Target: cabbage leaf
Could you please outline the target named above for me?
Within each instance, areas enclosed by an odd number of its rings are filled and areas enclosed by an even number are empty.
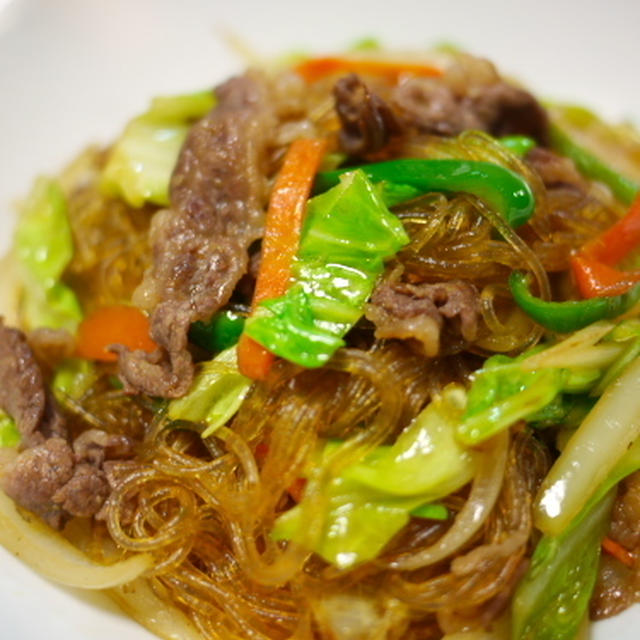
[[[277,355],[306,367],[321,367],[344,342],[343,337],[362,315],[364,306],[384,268],[384,260],[394,255],[409,239],[400,221],[387,209],[376,188],[359,169],[341,176],[339,184],[309,201],[301,242],[293,268],[293,284],[283,296],[263,302],[255,315],[247,320],[244,330],[250,337]]]
[[[108,160],[101,177],[101,190],[107,195],[121,197],[133,207],[141,207],[146,201],[161,206],[169,206],[169,182],[180,151],[192,123],[203,116],[214,107],[215,98],[212,91],[203,91],[193,94],[157,97],[153,100],[148,111],[130,121],[119,139],[111,149]]]

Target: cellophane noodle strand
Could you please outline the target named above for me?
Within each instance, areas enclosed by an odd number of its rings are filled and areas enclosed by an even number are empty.
[[[325,487],[345,466],[362,459],[378,444],[389,443],[449,381],[466,384],[483,357],[493,352],[516,353],[538,340],[542,332],[514,305],[506,282],[512,269],[526,269],[535,276],[536,294],[548,299],[575,294],[569,282],[552,274],[567,269],[570,254],[622,215],[623,210],[602,187],[594,184],[545,186],[533,167],[484,133],[469,131],[457,137],[416,136],[397,152],[409,158],[456,158],[494,162],[524,176],[536,196],[535,214],[525,226],[513,231],[496,210],[471,195],[428,194],[394,208],[412,240],[386,267],[382,282],[419,284],[464,279],[479,291],[481,321],[472,343],[447,337],[437,358],[427,359],[407,343],[374,340],[372,327],[362,320],[348,338],[348,345],[323,369],[307,371],[283,362],[276,363],[268,380],[254,386],[231,422],[203,441],[201,425],[169,420],[159,405],[131,397],[109,386],[110,365],[101,365],[99,381],[80,399],[63,401],[74,433],[93,427],[132,435],[143,442],[135,459],[117,463],[111,472],[117,483],[106,507],[106,523],[95,522],[83,545],[91,556],[103,561],[139,553],[153,554],[154,563],[138,596],[128,600],[134,616],[164,634],[153,620],[159,602],[179,609],[203,638],[216,640],[353,638],[343,630],[355,623],[349,612],[356,611],[369,639],[433,640],[467,629],[482,629],[501,616],[531,549],[531,502],[549,464],[547,449],[518,426],[484,445],[477,474],[470,485],[443,500],[453,516],[444,523],[414,518],[388,545],[379,558],[346,571],[337,569],[308,551],[322,533]],[[129,301],[151,259],[147,239],[152,207],[135,210],[102,194],[97,183],[106,155],[92,148],[62,175],[76,251],[64,277],[77,291],[84,309]],[[301,99],[288,115],[270,161],[274,174],[287,142],[304,130],[328,136],[333,151],[339,126],[329,93],[332,79],[305,95],[291,83],[278,89]],[[295,504],[288,489],[305,477],[304,521],[309,523],[303,545],[273,541],[269,534],[277,517]],[[496,81],[496,72],[489,63],[458,54],[444,78],[450,85]],[[325,466],[311,464],[327,438],[342,441]],[[175,629],[186,628],[177,615]],[[128,602],[122,588],[116,599]]]

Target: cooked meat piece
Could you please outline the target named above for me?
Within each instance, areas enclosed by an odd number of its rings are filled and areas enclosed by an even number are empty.
[[[486,84],[468,84],[463,94],[458,95],[445,79],[435,78],[413,77],[401,83],[393,92],[393,104],[405,124],[421,132],[449,136],[456,135],[467,129],[483,130],[497,136],[513,134],[529,135],[544,145],[548,142],[548,117],[545,110],[530,93],[498,79]]]
[[[467,99],[462,103],[469,106],[482,124],[482,128],[496,136],[518,134],[530,136],[542,144],[548,144],[548,133],[549,121],[545,110],[534,97],[531,93],[502,81],[491,85],[475,89]]]
[[[482,123],[469,105],[464,105],[457,99],[452,90],[439,79],[423,77],[413,77],[400,84],[393,92],[393,104],[405,124],[422,132],[450,136],[456,135],[467,129],[483,129]]]
[[[107,460],[129,458],[133,453],[133,442],[124,435],[109,434],[101,430],[91,429],[81,434],[71,446],[62,438],[54,436],[37,445],[20,453],[7,471],[3,484],[6,493],[22,506],[40,516],[53,527],[61,528],[70,516],[88,517],[97,513],[102,507],[111,490],[107,477],[101,466]]]
[[[574,186],[578,187],[582,190],[586,190],[586,183],[584,179],[577,170],[573,161],[568,158],[558,155],[552,151],[541,147],[535,147],[527,154],[525,159],[528,165],[532,167],[540,176],[545,186],[549,188],[561,186]]]
[[[366,317],[376,325],[376,337],[383,338],[416,339],[421,343],[425,353],[429,356],[436,356],[439,350],[440,334],[445,325],[445,319],[451,321],[458,317],[459,322],[457,326],[448,323],[450,329],[460,334],[468,342],[476,337],[479,310],[478,293],[473,285],[459,280],[434,284],[422,284],[416,285],[401,283],[380,285],[374,292],[371,301],[366,310]]]
[[[28,342],[35,355],[38,362],[45,364],[54,369],[63,359],[72,357],[75,349],[75,339],[69,332],[60,329],[40,328],[28,333]]]
[[[16,329],[6,327],[0,317],[0,407],[13,417],[23,437],[28,439],[37,429],[44,415],[46,399],[44,383],[40,369],[23,333]]]
[[[590,618],[596,620],[611,617],[623,611],[633,604],[640,601],[640,575],[635,571],[610,555],[603,553],[601,557],[598,576],[590,604]]]
[[[370,91],[364,82],[354,73],[337,80],[333,90],[337,111],[341,124],[339,139],[341,148],[350,155],[361,156],[377,151],[386,146],[392,136],[399,134],[402,129],[392,110],[381,97]]]
[[[7,494],[22,506],[38,515],[54,528],[61,528],[67,517],[61,506],[54,503],[52,498],[74,475],[74,457],[72,449],[63,438],[53,437],[38,445],[20,453],[8,470],[3,482],[3,488]]]
[[[69,515],[80,517],[90,517],[97,513],[102,507],[110,492],[110,488],[105,475],[103,471],[88,463],[81,463],[75,467],[72,477],[66,484],[55,492],[52,497],[53,502],[60,505]]]
[[[217,89],[218,105],[191,129],[180,155],[171,183],[171,209],[157,214],[153,220],[150,238],[153,250],[153,263],[135,297],[137,304],[152,311],[152,336],[162,349],[150,357],[140,352],[131,353],[120,349],[120,372],[127,389],[165,397],[178,397],[188,391],[193,375],[193,366],[187,348],[187,331],[191,322],[208,318],[229,299],[236,284],[248,269],[248,247],[262,232],[264,202],[266,198],[265,171],[266,152],[276,121],[267,83],[261,76],[250,73],[230,80]]]
[[[612,616],[622,611],[635,602],[640,602],[640,575],[637,558],[635,570],[625,565],[617,559],[603,552],[598,578],[590,606],[592,618],[599,619]],[[640,472],[635,472],[620,483],[618,494],[612,513],[612,517],[608,535],[637,557],[640,552]]]
[[[111,434],[99,429],[89,429],[77,437],[73,443],[73,449],[77,462],[87,462],[97,467],[101,467],[105,460],[109,460],[130,458],[134,453],[134,443],[132,439],[125,435],[119,434]]]
[[[0,407],[14,419],[22,437],[22,446],[30,446],[41,443],[45,437],[55,435],[64,437],[66,433],[64,422],[51,395],[47,392],[40,367],[24,334],[17,329],[6,327],[0,316]]]
[[[640,472],[636,472],[625,479],[621,484],[621,492],[616,501],[613,512],[610,533],[611,537],[628,549],[640,549]]]

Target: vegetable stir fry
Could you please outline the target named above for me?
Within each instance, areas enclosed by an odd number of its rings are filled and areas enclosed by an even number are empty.
[[[131,615],[164,639],[432,639],[575,640],[592,620],[612,615],[640,601],[640,137],[632,129],[610,126],[580,107],[542,104],[525,89],[504,78],[491,62],[454,50],[403,57],[375,50],[252,69],[207,91],[153,99],[149,110],[131,120],[110,147],[88,149],[57,178],[39,178],[21,213],[11,257],[18,270],[15,328],[0,320],[0,541],[49,579],[71,586],[104,590]]]

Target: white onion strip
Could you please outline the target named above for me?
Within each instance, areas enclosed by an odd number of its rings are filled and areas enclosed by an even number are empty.
[[[158,597],[145,579],[139,579],[127,586],[110,589],[107,593],[124,612],[143,626],[163,640],[202,640],[202,637],[183,612]]]
[[[23,517],[18,511],[14,503],[7,495],[0,491],[0,544],[45,578],[66,586],[88,589],[105,589],[127,583],[137,578],[151,567],[153,563],[152,557],[148,554],[137,555],[110,565],[102,565],[94,562],[59,534],[47,526],[36,517]]]
[[[545,479],[541,488],[535,509],[535,524],[543,532],[552,536],[559,535],[580,511],[617,463],[640,435],[640,358],[636,358],[626,369],[605,391],[595,406],[568,442]]]
[[[479,458],[478,469],[468,499],[448,531],[433,545],[413,553],[405,554],[389,562],[390,567],[397,570],[415,570],[431,565],[452,555],[466,543],[482,526],[495,504],[501,489],[507,459],[509,439],[508,431],[504,431],[486,443],[487,447]]]

